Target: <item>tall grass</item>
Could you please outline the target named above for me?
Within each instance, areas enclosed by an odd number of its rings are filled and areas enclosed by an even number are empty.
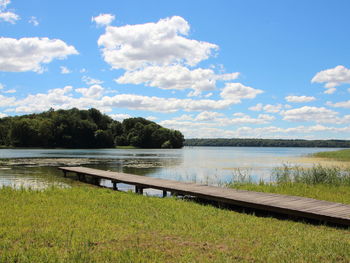
[[[344,185],[350,186],[350,168],[342,168],[334,166],[332,167],[324,166],[317,164],[309,168],[302,167],[298,166],[294,166],[286,164],[284,164],[280,167],[274,168],[272,172],[272,180],[277,183],[303,183],[309,185],[323,184],[339,186]]]
[[[338,160],[343,161],[350,161],[350,149],[344,149],[342,150],[334,151],[320,152],[313,154],[313,156],[322,158],[326,158]]]

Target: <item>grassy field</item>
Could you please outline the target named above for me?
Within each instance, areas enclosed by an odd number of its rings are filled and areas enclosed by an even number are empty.
[[[333,159],[337,160],[346,161],[350,161],[350,149],[345,149],[343,150],[333,151],[321,152],[315,153],[313,156],[317,157]]]
[[[68,189],[51,188],[43,191],[0,189],[0,262],[152,262],[350,262],[350,231],[322,225],[314,225],[269,217],[260,217],[171,198],[161,198],[141,196],[131,193],[125,193],[88,186],[81,186]],[[335,195],[334,201],[350,202],[349,189],[309,188],[305,192],[314,192],[316,197],[325,197]],[[301,192],[300,187],[295,185],[292,191],[286,186],[274,190],[266,188],[260,190],[284,192]],[[343,190],[346,198],[340,198]],[[246,184],[246,188],[254,187]]]

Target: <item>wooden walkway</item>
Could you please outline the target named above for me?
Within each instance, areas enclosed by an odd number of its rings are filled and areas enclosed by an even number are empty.
[[[231,189],[170,180],[148,177],[116,172],[106,171],[83,167],[58,167],[63,171],[65,176],[70,172],[75,172],[78,176],[79,180],[83,180],[86,175],[91,176],[96,179],[112,180],[113,188],[117,190],[117,183],[125,183],[135,186],[135,192],[142,194],[144,188],[149,188],[158,189],[163,191],[163,196],[166,196],[167,191],[180,195],[188,195],[198,197],[207,200],[249,208],[257,209],[265,211],[277,212],[277,213],[312,219],[344,225],[350,226],[350,205],[318,200],[309,198],[276,194]]]

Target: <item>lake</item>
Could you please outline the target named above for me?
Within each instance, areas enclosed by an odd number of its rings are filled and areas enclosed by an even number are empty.
[[[238,172],[251,176],[253,181],[272,181],[271,172],[273,168],[287,164],[305,166],[311,166],[316,162],[322,162],[306,157],[315,152],[337,150],[337,148],[293,148],[287,147],[283,148],[257,147],[185,147],[181,149],[0,149],[0,159],[18,160],[16,158],[41,158],[38,160],[53,160],[57,158],[63,162],[67,160],[76,160],[83,161],[83,165],[94,168],[123,172],[153,177],[184,181],[189,181],[214,185],[221,185],[231,181]],[[56,167],[63,164],[47,163],[38,163],[25,159],[26,162],[9,165],[0,165],[0,186],[27,187],[41,189],[53,185],[64,187],[69,187],[73,180],[63,178],[62,174]],[[102,185],[109,187],[113,186],[107,181],[101,181]],[[122,189],[127,190],[132,188],[126,185],[122,185]],[[91,162],[84,164],[84,160],[94,160]]]

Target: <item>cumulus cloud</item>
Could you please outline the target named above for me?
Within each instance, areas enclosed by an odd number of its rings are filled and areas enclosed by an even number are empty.
[[[66,43],[59,39],[37,38],[38,37],[30,38],[23,38],[19,39],[0,37],[0,71],[17,72],[33,71],[39,73],[43,71],[42,64],[46,64],[55,59],[64,59],[68,56],[74,54],[78,54],[78,51],[72,46],[67,45]]]
[[[39,24],[38,20],[35,16],[31,16],[29,20],[28,19],[28,23],[32,24],[34,26],[38,26]]]
[[[124,119],[131,118],[132,116],[128,114],[109,114],[110,117],[115,120],[119,121],[123,121]]]
[[[0,112],[0,118],[3,118],[8,116],[8,115]]]
[[[186,37],[189,33],[190,27],[187,21],[181,17],[174,16],[170,18],[162,19],[155,23],[150,23],[133,25],[129,25],[117,27],[110,26],[106,27],[105,33],[98,38],[98,45],[101,47],[104,60],[115,69],[120,69],[133,70],[147,66],[164,65],[170,65],[174,63],[184,63],[190,66],[194,66],[201,61],[206,59],[211,55],[212,51],[218,49],[217,45],[206,42],[190,39]]]
[[[3,91],[3,93],[12,94],[12,93],[16,93],[16,89],[11,89],[9,90]]]
[[[259,103],[254,106],[249,107],[248,109],[252,111],[264,111],[270,113],[276,113],[280,112],[283,107],[283,105],[281,104],[274,105],[272,104],[268,104],[264,105],[261,103]],[[288,106],[290,105],[285,105],[286,108],[290,107]]]
[[[219,133],[221,138],[262,138],[277,138],[294,139],[299,138],[304,139],[308,137],[316,139],[332,139],[337,138],[342,139],[346,139],[345,134],[350,134],[350,126],[344,127],[330,127],[318,124],[311,126],[299,126],[287,128],[283,128],[274,126],[260,127],[255,127],[241,126],[237,128],[225,128],[198,123],[190,122],[184,122],[180,123],[169,120],[166,120],[159,123],[165,127],[179,130],[184,134],[185,138],[217,138]]]
[[[0,12],[0,21],[2,20],[9,23],[13,24],[17,23],[15,22],[21,18],[16,14],[12,12],[6,11],[8,12]]]
[[[326,83],[325,86],[326,90],[325,93],[327,94],[331,94],[335,92],[336,90],[335,86],[336,87],[342,84],[349,84],[350,82],[350,69],[347,68],[341,65],[339,65],[334,68],[329,69],[318,72],[312,79],[311,82],[314,83]]]
[[[95,84],[88,88],[81,88],[75,89],[76,92],[81,93],[84,97],[91,98],[98,98],[102,97],[102,96],[104,92],[104,88],[102,86]]]
[[[92,78],[88,76],[83,76],[82,79],[82,81],[86,83],[88,85],[92,85],[99,84],[97,85],[103,84],[103,81],[101,80]]]
[[[350,100],[346,101],[338,102],[335,103],[329,102],[327,102],[328,107],[329,106],[341,108],[350,108]]]
[[[329,123],[334,123],[338,124],[345,123],[349,122],[350,118],[350,115],[346,115],[340,118],[338,112],[328,109],[324,107],[315,107],[305,106],[300,108],[288,110],[286,111],[282,111],[281,114],[283,116],[283,120],[291,121],[296,122],[306,122]]]
[[[71,69],[70,71],[67,67],[64,66],[61,66],[60,68],[61,70],[61,74],[70,74],[71,73]]]
[[[213,70],[200,68],[191,70],[181,65],[174,65],[170,66],[152,66],[139,70],[126,72],[124,75],[115,80],[118,84],[140,84],[145,83],[146,86],[157,87],[163,89],[174,89],[176,90],[193,89],[196,95],[200,94],[201,92],[215,89],[217,80],[231,80],[236,79],[239,75],[239,73],[230,73],[217,75]]]
[[[296,103],[303,103],[310,102],[316,100],[316,98],[312,96],[289,96],[285,97],[285,100],[289,102]]]
[[[266,104],[263,108],[264,111],[270,113],[278,113],[283,107],[283,105],[281,104],[274,105],[270,104]]]
[[[9,111],[28,113],[44,111],[51,107],[55,109],[60,108],[65,109],[74,107],[81,108],[89,108],[94,107],[99,109],[104,112],[110,111],[114,108],[124,108],[134,110],[141,110],[159,112],[176,112],[181,110],[186,111],[208,111],[225,109],[236,102],[225,100],[218,100],[202,99],[198,100],[190,99],[168,98],[164,98],[153,96],[146,96],[131,94],[120,94],[113,96],[103,96],[104,88],[97,84],[87,88],[81,88],[73,90],[83,95],[79,97],[74,96],[72,86],[67,86],[62,89],[54,89],[50,90],[46,93],[31,94],[23,99],[17,100],[14,98],[0,97],[2,107],[10,107]]]
[[[252,111],[262,111],[263,109],[263,104],[261,103],[259,103],[254,106],[249,107],[248,109]]]
[[[200,113],[199,113],[194,120],[197,121],[211,121],[215,120],[220,117],[224,116],[224,114],[218,112],[214,112],[204,111]]]
[[[224,88],[220,94],[223,99],[233,101],[237,103],[238,103],[243,99],[252,99],[256,97],[259,93],[260,94],[264,92],[261,90],[252,88],[244,85],[240,83],[226,83]]]
[[[91,21],[96,23],[98,27],[99,26],[107,26],[111,24],[114,21],[115,17],[114,15],[110,14],[101,14],[95,17],[92,17]]]
[[[189,130],[196,131],[203,129],[210,129],[219,127],[234,126],[245,124],[265,124],[269,123],[275,119],[275,117],[265,114],[259,114],[257,118],[252,117],[247,115],[243,113],[237,113],[233,114],[234,118],[227,118],[223,113],[205,111],[200,113],[195,117],[191,115],[182,115],[169,120],[163,120],[160,124],[170,128],[186,130],[189,131]]]
[[[0,20],[13,24],[15,24],[18,19],[19,21],[20,17],[18,15],[12,12],[5,10],[7,9],[7,5],[8,5],[12,2],[9,0],[0,0]]]
[[[224,100],[210,100],[206,99],[200,100],[187,99],[169,98],[164,98],[152,96],[146,96],[131,94],[120,94],[112,97],[108,97],[106,96],[102,98],[102,102],[104,106],[109,107],[122,108],[126,108],[134,110],[142,110],[160,112],[176,112],[180,110],[189,111],[187,112],[194,111],[215,110],[227,108],[235,102]]]
[[[7,97],[3,95],[0,94],[0,107],[8,107],[12,106],[12,105],[16,100],[16,98],[14,97]]]

